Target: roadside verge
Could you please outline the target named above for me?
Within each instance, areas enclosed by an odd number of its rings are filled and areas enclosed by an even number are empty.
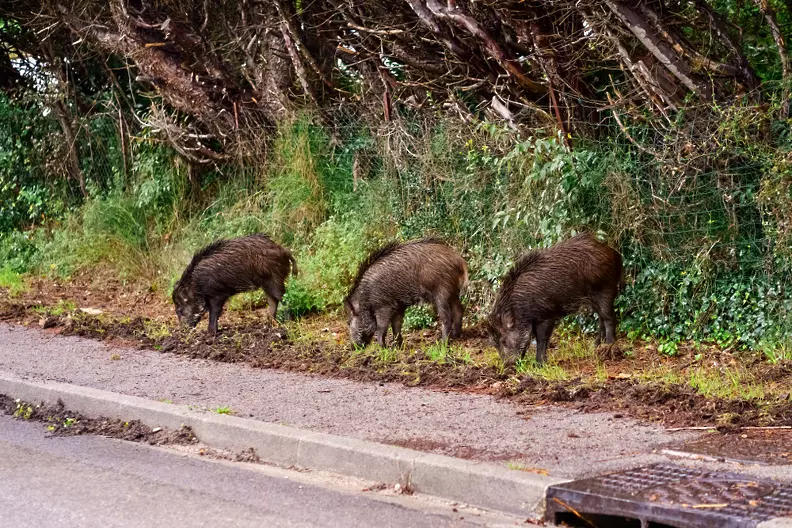
[[[282,466],[295,466],[388,483],[398,482],[419,492],[484,508],[537,518],[544,514],[546,487],[566,480],[494,466],[490,464],[425,453],[398,447],[231,416],[209,414],[191,410],[186,407],[70,384],[26,380],[12,374],[0,371],[0,394],[34,403],[56,404],[60,400],[67,408],[91,417],[103,417],[128,421],[137,420],[150,427],[162,427],[175,430],[184,425],[190,427],[201,442],[211,447],[236,451],[253,448],[262,460]]]

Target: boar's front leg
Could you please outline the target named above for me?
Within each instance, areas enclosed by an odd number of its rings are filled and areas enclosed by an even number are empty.
[[[377,311],[375,314],[376,326],[376,338],[378,343],[381,347],[385,347],[385,340],[389,326],[393,317],[393,311],[389,309]]]
[[[393,332],[394,338],[394,343],[397,347],[401,347],[403,343],[403,339],[401,334],[401,330],[403,323],[404,315],[404,311],[400,311],[395,313],[391,320],[391,324]]]
[[[544,364],[546,361],[546,353],[553,330],[556,322],[553,318],[548,320],[537,321],[535,325],[535,330],[537,345],[536,359],[538,364]]]
[[[222,313],[223,307],[227,299],[228,298],[217,297],[209,299],[208,305],[209,307],[209,325],[208,330],[211,335],[216,335],[218,328],[218,319]]]

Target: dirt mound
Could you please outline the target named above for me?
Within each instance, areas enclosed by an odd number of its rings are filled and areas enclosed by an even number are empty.
[[[765,464],[778,465],[787,465],[792,464],[792,430],[786,429],[761,429],[759,430],[745,430],[738,433],[729,433],[721,435],[706,435],[700,440],[685,445],[679,449],[687,452],[727,459],[745,461],[757,461]]]
[[[40,421],[46,423],[48,431],[54,436],[69,436],[93,434],[130,441],[143,442],[153,445],[186,445],[198,443],[189,427],[183,427],[176,431],[172,431],[160,428],[151,428],[137,421],[125,422],[103,418],[95,419],[86,417],[78,413],[66,410],[62,402],[57,405],[35,405],[15,400],[4,395],[0,395],[0,411],[20,419]]]
[[[724,430],[771,423],[775,425],[792,425],[792,409],[787,398],[781,397],[767,401],[743,400],[729,400],[704,396],[688,386],[653,382],[646,383],[629,380],[613,380],[596,385],[586,384],[579,379],[565,382],[552,382],[524,376],[516,387],[502,389],[501,395],[528,404],[540,404],[549,402],[567,404],[586,412],[609,411],[621,411],[639,419],[661,422],[668,426],[713,425]]]

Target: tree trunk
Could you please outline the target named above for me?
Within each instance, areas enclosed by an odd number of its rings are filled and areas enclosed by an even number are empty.
[[[790,110],[789,101],[789,88],[790,77],[789,60],[785,42],[781,29],[778,24],[774,13],[767,0],[754,0],[764,16],[771,29],[777,47],[782,69],[783,102],[782,113],[782,117],[787,118]]]
[[[67,158],[67,164],[70,176],[78,182],[83,197],[88,197],[84,176],[81,170],[78,152],[77,153],[76,137],[73,130],[70,113],[65,104],[61,101],[57,101],[49,106],[56,115],[64,136],[67,146],[68,151]]]
[[[709,101],[714,97],[711,87],[704,81],[694,74],[691,67],[652,29],[650,24],[632,9],[621,3],[614,0],[604,0],[611,10],[630,30],[647,49],[653,55],[681,82],[690,90],[704,100]]]

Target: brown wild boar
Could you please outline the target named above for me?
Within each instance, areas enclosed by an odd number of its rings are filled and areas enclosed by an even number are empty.
[[[400,346],[402,342],[401,329],[406,308],[421,302],[433,303],[442,326],[442,339],[457,337],[461,334],[463,308],[458,296],[467,283],[467,265],[458,252],[439,239],[428,238],[404,243],[391,243],[372,253],[360,266],[356,277],[344,304],[347,314],[350,337],[353,345],[366,346],[375,334],[378,343],[384,347],[388,327],[392,326],[395,343]]]
[[[521,256],[504,278],[498,297],[488,318],[489,333],[504,361],[511,362],[525,354],[533,335],[537,342],[536,358],[538,363],[544,363],[551,334],[558,320],[587,306],[598,314],[599,324],[598,345],[604,337],[606,343],[615,343],[616,321],[614,301],[619,292],[622,279],[622,258],[617,251],[598,241],[587,233],[581,233],[548,249],[533,250]]]
[[[209,333],[217,333],[217,322],[227,299],[238,293],[259,289],[263,289],[267,297],[269,313],[274,320],[278,305],[285,292],[285,281],[290,271],[296,276],[298,272],[296,262],[289,250],[279,245],[263,234],[217,241],[202,249],[195,254],[174,289],[172,297],[180,323],[195,327],[205,312],[209,310]]]

